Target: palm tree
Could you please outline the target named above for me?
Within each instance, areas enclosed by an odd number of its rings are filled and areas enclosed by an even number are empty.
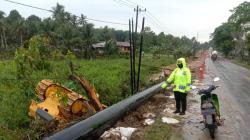
[[[76,27],[78,26],[77,17],[76,15],[70,15],[70,21],[73,26]]]
[[[62,22],[63,23],[64,22],[66,17],[66,13],[63,5],[60,5],[58,2],[55,8],[54,6],[53,9],[52,7],[53,13],[52,17],[54,18],[57,23],[61,23]]]
[[[4,41],[2,31],[1,22],[0,24],[0,31],[1,43],[1,47],[4,48]]]
[[[0,11],[0,32],[1,42],[1,46],[4,48],[8,47],[7,46],[5,35],[5,30],[4,17],[5,13],[2,11]]]
[[[82,26],[86,24],[87,23],[86,20],[86,15],[85,17],[82,13],[78,21],[78,24]]]
[[[23,43],[23,35],[25,31],[25,24],[24,26],[25,23],[23,19],[19,19],[17,22],[17,26],[16,31],[20,36],[20,44],[22,47]]]
[[[85,49],[85,57],[88,59],[92,59],[94,54],[93,53],[93,45],[92,47],[94,34],[93,28],[93,24],[86,24],[84,27],[85,31],[84,29],[84,37],[86,46]]]

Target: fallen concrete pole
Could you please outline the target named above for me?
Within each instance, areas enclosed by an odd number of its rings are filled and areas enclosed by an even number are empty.
[[[99,112],[92,116],[69,127],[62,130],[56,133],[51,136],[44,138],[46,140],[74,140],[78,139],[89,140],[95,140],[99,138],[102,134],[105,131],[111,127],[120,119],[125,116],[128,112],[132,111],[136,108],[146,100],[161,90],[161,89],[160,85],[163,83],[160,83],[149,88],[130,97],[119,102],[118,103],[111,106],[104,110]]]

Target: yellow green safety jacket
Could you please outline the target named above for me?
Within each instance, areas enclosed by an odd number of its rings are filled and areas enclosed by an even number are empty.
[[[191,74],[189,68],[187,68],[185,59],[183,58],[179,58],[177,61],[182,63],[183,67],[181,68],[178,67],[174,70],[166,81],[166,83],[162,84],[161,88],[165,88],[167,87],[167,83],[173,83],[175,87],[173,90],[174,91],[178,91],[182,93],[185,93],[189,91],[190,90],[191,82]]]

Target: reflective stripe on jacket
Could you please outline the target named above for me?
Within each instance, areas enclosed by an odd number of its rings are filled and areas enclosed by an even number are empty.
[[[189,68],[186,67],[186,63],[184,58],[181,58],[176,61],[181,61],[182,65],[183,63],[183,68],[179,68],[177,67],[171,74],[167,80],[168,83],[173,83],[175,86],[174,91],[178,91],[184,93],[185,93],[190,90],[191,82],[191,74]]]

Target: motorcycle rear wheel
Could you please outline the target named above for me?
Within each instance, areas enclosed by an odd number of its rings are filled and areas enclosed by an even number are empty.
[[[215,139],[215,128],[210,128],[209,130],[210,136],[212,139]]]

